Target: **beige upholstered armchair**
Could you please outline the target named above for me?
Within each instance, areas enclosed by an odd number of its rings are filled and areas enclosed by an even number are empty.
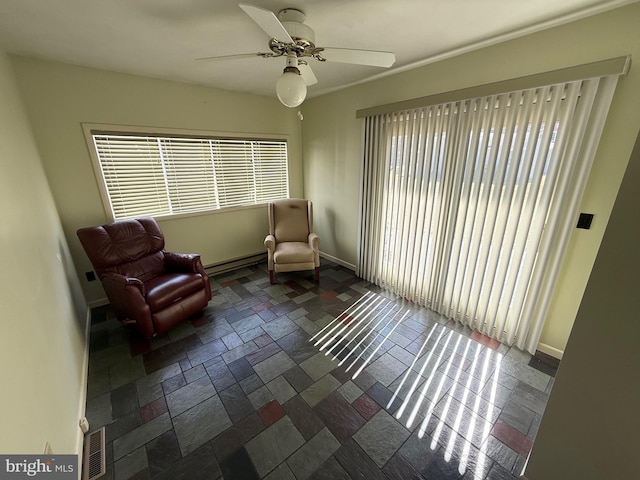
[[[268,204],[269,233],[266,237],[264,243],[268,252],[268,266],[271,284],[274,284],[274,272],[285,272],[305,270],[315,270],[315,281],[319,282],[319,236],[313,232],[313,219],[312,202],[304,199],[283,199]]]

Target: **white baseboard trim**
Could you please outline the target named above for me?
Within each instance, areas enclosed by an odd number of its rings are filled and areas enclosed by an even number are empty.
[[[319,252],[320,257],[325,258],[344,267],[354,271],[355,273],[356,267],[356,266],[350,263],[344,261],[338,258],[328,254],[324,252]]]
[[[100,307],[106,305],[110,303],[107,297],[102,297],[104,298],[97,299],[90,302],[89,302],[88,306],[89,310],[89,318],[90,316],[90,310],[93,308]]]
[[[563,355],[564,351],[548,345],[547,344],[539,343],[537,347],[537,351],[538,350],[541,352],[551,356],[557,359],[561,360]]]
[[[88,384],[88,375],[90,346],[91,320],[91,306],[87,307],[85,322],[85,340],[81,378],[81,385],[83,386],[79,400],[78,409],[77,426],[77,434],[75,450],[81,460],[82,457],[84,441],[84,434],[80,428],[79,423],[81,418],[85,417],[86,413],[87,392]]]
[[[266,252],[260,252],[245,256],[233,258],[222,262],[206,265],[204,267],[208,275],[215,275],[223,273],[247,266],[256,264],[267,260],[267,256]]]

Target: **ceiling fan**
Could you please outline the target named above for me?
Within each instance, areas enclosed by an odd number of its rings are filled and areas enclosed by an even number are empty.
[[[276,83],[276,92],[279,99],[286,107],[298,107],[306,97],[307,85],[316,84],[317,80],[307,60],[311,58],[321,62],[328,61],[390,68],[395,61],[395,55],[390,52],[337,48],[316,47],[315,42],[315,33],[305,22],[305,14],[297,8],[286,8],[279,11],[277,17],[272,11],[248,4],[240,4],[239,7],[257,23],[270,37],[268,52],[250,53],[200,58],[197,60],[221,60],[254,57],[272,58],[277,57],[286,57],[286,64],[283,74]]]

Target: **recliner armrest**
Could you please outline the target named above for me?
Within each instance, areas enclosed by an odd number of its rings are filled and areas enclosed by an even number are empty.
[[[202,264],[200,254],[191,254],[168,252],[165,251],[165,269],[169,272],[182,272],[197,273],[201,274],[207,294],[207,298],[211,300],[211,288],[208,276]]]
[[[196,273],[200,273],[200,255],[196,254],[189,254],[169,252],[164,252],[165,260],[165,267],[167,271],[185,272]]]
[[[155,336],[155,329],[152,322],[150,308],[146,301],[146,290],[142,281],[133,277],[128,277],[115,273],[109,273],[102,276],[101,281],[107,295],[119,319],[124,322],[131,321],[135,321],[140,332],[148,338]]]
[[[269,234],[265,237],[264,244],[267,249],[273,252],[274,248],[275,250],[276,241],[274,236]]]
[[[133,277],[128,277],[115,273],[108,273],[102,277],[101,281],[108,294],[110,291],[125,290],[129,285],[137,288],[142,296],[144,297],[146,294],[145,288],[143,282],[137,278]]]
[[[308,239],[309,244],[314,251],[315,252],[317,252],[319,248],[319,240],[320,242],[319,236],[315,233],[310,233]]]

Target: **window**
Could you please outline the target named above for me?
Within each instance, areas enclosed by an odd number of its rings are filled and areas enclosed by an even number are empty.
[[[186,136],[173,134],[153,134],[89,130],[98,179],[105,198],[105,206],[114,220],[146,215],[160,216],[195,213],[234,207],[262,204],[272,200],[289,197],[287,159],[287,141],[279,139],[254,139]]]

